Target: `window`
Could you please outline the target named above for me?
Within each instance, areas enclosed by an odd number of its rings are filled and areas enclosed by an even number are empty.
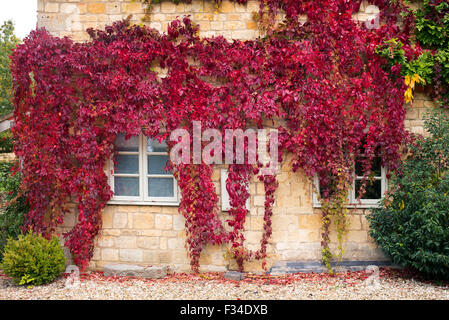
[[[380,199],[382,199],[384,194],[387,189],[387,185],[386,172],[385,168],[381,167],[380,162],[380,158],[375,158],[372,165],[371,170],[371,175],[368,182],[366,186],[364,195],[360,199],[362,205],[370,206],[374,206],[378,205]],[[360,163],[356,163],[355,168],[355,179],[354,179],[350,197],[350,203],[357,203],[357,199],[359,195],[360,188],[362,184],[363,176],[362,166]]]
[[[388,182],[386,176],[386,171],[384,167],[381,167],[379,158],[374,158],[371,170],[371,175],[365,189],[365,193],[361,198],[359,203],[357,199],[359,196],[360,188],[362,184],[363,176],[362,166],[361,163],[356,163],[355,168],[355,177],[351,188],[348,194],[348,203],[350,207],[354,206],[361,207],[375,207],[379,205],[379,202],[382,198],[388,187]],[[321,207],[317,194],[313,193],[313,203],[314,207]],[[318,176],[314,180],[315,186],[318,186],[318,192],[319,190]]]
[[[119,202],[141,204],[170,204],[177,205],[179,200],[179,194],[177,184],[171,172],[164,171],[169,157],[167,150],[167,146],[164,142],[160,143],[156,140],[150,139],[142,135],[138,136],[134,136],[127,140],[123,134],[119,134],[115,142],[117,153],[115,158],[115,162],[111,159],[109,163],[109,181],[114,195],[110,203]]]

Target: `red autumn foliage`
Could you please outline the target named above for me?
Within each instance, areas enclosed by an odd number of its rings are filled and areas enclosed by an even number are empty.
[[[302,169],[310,177],[318,175],[323,186],[330,185],[329,177],[342,173],[349,182],[354,162],[363,148],[368,160],[378,155],[390,170],[397,167],[401,146],[407,137],[403,122],[405,115],[403,103],[404,85],[396,68],[386,70],[387,63],[374,53],[374,49],[385,40],[396,36],[407,42],[408,20],[401,30],[396,24],[402,7],[400,2],[390,6],[387,0],[372,1],[382,9],[384,24],[377,30],[368,30],[350,16],[359,9],[360,1],[334,0],[315,1],[263,0],[272,12],[282,9],[287,12],[287,22],[266,37],[250,41],[228,41],[222,37],[200,38],[195,25],[187,17],[171,22],[166,35],[142,26],[130,26],[126,20],[100,30],[89,30],[92,41],[85,43],[74,43],[68,38],[58,39],[42,29],[32,32],[15,51],[12,57],[15,108],[13,133],[16,140],[15,152],[22,160],[23,184],[32,207],[26,218],[25,227],[50,235],[68,211],[67,204],[72,196],[78,206],[79,218],[75,227],[64,236],[77,264],[85,268],[92,256],[93,242],[101,227],[101,212],[112,195],[104,169],[105,162],[114,154],[113,143],[118,133],[125,133],[130,136],[142,133],[153,138],[166,139],[174,129],[184,128],[192,132],[192,121],[201,121],[202,128],[234,129],[255,126],[260,128],[266,119],[280,120],[281,151],[293,154],[293,170]],[[245,203],[249,195],[245,187],[261,167],[235,164],[230,166],[227,186],[232,206],[227,230],[219,218],[218,199],[212,179],[212,165],[172,165],[182,194],[179,211],[186,218],[187,246],[193,270],[198,271],[200,254],[206,244],[232,243],[231,252],[242,270],[245,260],[265,258],[268,241],[272,232],[271,219],[277,183],[275,176],[260,176],[266,191],[264,233],[259,251],[251,252],[244,247],[243,227],[247,213]],[[298,14],[307,14],[308,22],[302,25],[297,21]],[[155,66],[167,70],[167,75],[163,77],[153,70]],[[367,161],[364,171],[369,174],[371,164]]]

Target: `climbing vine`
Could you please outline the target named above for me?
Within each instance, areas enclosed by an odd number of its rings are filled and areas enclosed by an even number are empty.
[[[411,102],[413,98],[413,91],[418,84],[430,91],[430,95],[439,106],[443,108],[449,108],[449,42],[448,38],[449,30],[449,3],[444,0],[424,0],[421,7],[417,10],[408,14],[415,16],[415,33],[416,39],[411,42],[404,42],[396,37],[387,40],[377,48],[379,54],[387,59],[391,66],[399,66],[405,83],[408,87],[405,93],[405,102]]]
[[[128,137],[142,133],[152,138],[168,141],[169,151],[175,145],[167,139],[175,129],[182,128],[192,133],[192,121],[200,121],[203,130],[211,128],[222,130],[254,127],[261,128],[267,119],[279,126],[280,160],[285,152],[291,154],[293,171],[303,170],[309,178],[318,177],[323,205],[323,261],[329,264],[332,257],[329,247],[329,228],[331,219],[339,226],[339,238],[344,232],[345,217],[343,195],[352,181],[355,161],[361,157],[366,180],[370,174],[372,158],[380,156],[382,165],[392,170],[396,168],[407,135],[403,122],[405,115],[403,95],[406,89],[397,66],[390,67],[387,60],[375,52],[377,47],[394,36],[407,44],[410,21],[399,16],[404,9],[400,1],[373,0],[384,13],[381,28],[370,30],[351,18],[359,10],[360,1],[333,0],[315,1],[264,0],[260,15],[271,15],[282,9],[287,13],[286,22],[268,31],[267,36],[251,41],[227,41],[224,37],[199,38],[197,26],[186,17],[171,22],[165,35],[147,27],[131,25],[125,20],[106,27],[104,31],[88,29],[92,41],[85,43],[74,43],[68,38],[55,38],[43,29],[33,31],[15,51],[12,58],[15,109],[13,134],[17,144],[14,151],[22,160],[23,186],[27,191],[31,207],[24,226],[49,236],[61,222],[71,198],[77,202],[79,214],[77,225],[64,236],[77,264],[85,268],[92,256],[94,239],[101,227],[101,212],[112,195],[104,168],[106,161],[114,155],[113,143],[118,133],[125,133]],[[225,222],[219,218],[218,199],[212,179],[213,166],[203,161],[199,164],[169,164],[181,190],[180,212],[186,219],[186,244],[193,271],[198,271],[201,252],[206,244],[231,243],[230,253],[242,271],[246,260],[265,259],[272,230],[271,220],[278,182],[274,174],[261,174],[262,164],[230,164],[226,184],[232,207]],[[246,187],[255,175],[265,186],[264,230],[259,251],[245,249],[244,225],[248,210],[244,207],[249,195]],[[309,16],[306,24],[298,23],[299,14]]]

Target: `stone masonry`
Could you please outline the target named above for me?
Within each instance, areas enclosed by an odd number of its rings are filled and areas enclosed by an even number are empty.
[[[103,214],[103,225],[101,233],[97,239],[93,258],[90,265],[91,269],[102,269],[107,263],[128,263],[144,265],[171,265],[178,271],[190,271],[190,266],[185,247],[185,222],[175,206],[108,205]],[[276,194],[276,201],[272,220],[273,234],[268,247],[268,268],[280,261],[319,261],[321,256],[320,237],[320,216],[318,210],[312,207],[312,183],[301,173],[292,173],[288,157],[284,162],[278,174],[279,188]],[[89,38],[85,30],[89,28],[102,28],[131,14],[133,23],[140,23],[145,14],[142,4],[138,1],[76,0],[37,0],[38,4],[38,27],[44,27],[54,35],[59,37],[68,36],[77,41],[87,41]],[[258,11],[259,2],[250,0],[246,5],[240,5],[224,0],[219,8],[215,8],[212,1],[204,0],[193,0],[191,4],[174,4],[169,0],[155,5],[146,24],[161,31],[166,31],[168,23],[177,17],[188,14],[200,27],[200,35],[205,36],[224,36],[229,39],[252,39],[260,35],[257,24],[253,19],[253,13]],[[369,236],[365,209],[353,209],[349,215],[349,228],[346,237],[344,260],[382,260],[386,259]],[[258,249],[263,229],[264,201],[264,185],[255,179],[250,184],[250,210],[245,227],[246,233],[246,245],[252,249]],[[236,265],[226,258],[226,245],[206,247],[201,258],[201,271],[218,271],[235,270]],[[433,104],[424,94],[417,93],[413,107],[409,107],[405,124],[408,129],[415,133],[424,133],[422,117]],[[76,207],[72,204],[72,214],[66,216],[60,231],[70,230],[76,222],[77,216]],[[261,262],[247,262],[246,271],[261,272]],[[217,168],[214,175],[217,193],[220,194],[220,168]],[[359,20],[366,20],[367,15],[363,11],[367,5],[363,4],[360,13],[353,16]],[[330,235],[335,249],[336,236],[335,231]]]

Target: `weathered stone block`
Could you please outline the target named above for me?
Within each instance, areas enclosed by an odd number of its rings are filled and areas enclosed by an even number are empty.
[[[82,15],[87,13],[87,4],[85,3],[78,3],[77,6],[79,14],[83,14]]]
[[[111,236],[119,236],[120,234],[120,229],[108,229],[103,227],[102,232],[102,234],[106,236],[106,235]]]
[[[121,237],[117,237],[115,241],[116,247],[121,248],[136,248],[137,244],[136,237],[134,236],[119,236]]]
[[[230,280],[239,281],[244,279],[245,278],[245,274],[241,272],[233,271],[229,271],[224,274],[223,277]]]
[[[154,250],[143,250],[143,262],[146,263],[160,263],[160,261],[159,252]]]
[[[159,241],[159,248],[162,250],[166,250],[168,247],[168,239],[166,238],[160,238]]]
[[[178,207],[172,206],[164,206],[163,205],[161,213],[162,212],[164,214],[177,214],[178,212]]]
[[[38,0],[37,5],[37,9],[39,13],[43,12],[45,9],[45,5],[44,0]]]
[[[251,1],[251,0],[247,2],[247,11],[252,12],[258,12],[260,7],[260,2],[258,1]]]
[[[161,263],[172,263],[172,253],[174,252],[160,252],[159,256],[160,258]]]
[[[254,206],[259,207],[263,207],[265,202],[265,196],[254,196],[253,199]]]
[[[173,219],[171,215],[156,214],[155,219],[155,228],[157,229],[164,230],[168,230],[172,229],[172,223]]]
[[[188,263],[189,259],[188,259],[186,250],[185,249],[181,250],[177,249],[179,250],[174,250],[171,258],[171,262],[174,263],[178,264],[183,263]]]
[[[71,25],[71,30],[74,31],[82,31],[83,29],[83,24],[79,22],[73,22]]]
[[[288,237],[289,241],[308,242],[315,242],[320,240],[320,234],[319,229],[315,230],[307,229],[301,229],[296,231],[298,232],[292,233],[289,232]]]
[[[119,261],[119,250],[117,249],[109,248],[105,248],[101,250],[101,259],[104,261]]]
[[[126,228],[128,225],[128,214],[126,213],[121,212],[117,212],[114,214],[113,221],[113,228]]]
[[[137,237],[137,247],[141,248],[150,249],[158,249],[159,247],[159,238],[155,237]]]
[[[112,236],[100,235],[97,239],[97,243],[99,247],[108,248],[113,247],[114,245],[114,238],[116,238]]]
[[[348,215],[347,218],[349,230],[360,230],[362,229],[361,220],[359,215]]]
[[[185,228],[185,218],[182,216],[178,214],[173,216],[173,229],[177,231],[184,230]]]
[[[289,225],[294,225],[298,227],[299,229],[298,222],[298,217],[293,215],[278,215],[272,217],[272,224],[273,230],[282,231],[288,231],[289,227]]]
[[[143,260],[143,251],[140,249],[120,249],[119,253],[119,257],[120,261],[127,262],[142,262]]]
[[[106,12],[109,14],[119,14],[121,11],[121,7],[120,2],[108,2],[106,5]]]
[[[59,3],[52,3],[50,2],[45,4],[45,12],[52,13],[54,13],[59,12]]]
[[[249,243],[256,244],[260,243],[262,236],[262,232],[260,231],[246,231],[246,241]]]
[[[192,2],[188,5],[186,6],[185,11],[188,12],[203,12],[204,8],[204,1],[202,0],[192,0]]]
[[[133,227],[136,229],[150,229],[154,228],[154,214],[148,213],[135,213],[133,219],[134,217]]]
[[[168,266],[151,266],[147,267],[134,265],[122,264],[109,264],[104,266],[104,276],[129,276],[141,278],[152,278],[157,279],[165,277],[167,274]]]
[[[358,242],[359,243],[368,241],[368,236],[366,231],[348,231],[347,236],[348,241]]]
[[[219,12],[224,13],[234,13],[235,11],[235,7],[233,2],[227,1],[223,1],[225,2],[222,2],[219,8]]]
[[[176,11],[176,7],[177,5],[172,2],[171,2],[166,1],[161,3],[161,12],[164,13],[175,13]]]
[[[60,11],[61,13],[70,14],[78,13],[78,8],[77,4],[72,4],[64,3],[60,5]]]
[[[142,5],[140,2],[134,2],[130,3],[122,3],[122,12],[123,12],[127,14],[138,13],[142,13],[143,12]]]
[[[309,215],[300,215],[299,218],[299,228],[304,229],[308,229],[319,230],[321,227],[321,219],[320,215],[316,214],[311,214]]]

